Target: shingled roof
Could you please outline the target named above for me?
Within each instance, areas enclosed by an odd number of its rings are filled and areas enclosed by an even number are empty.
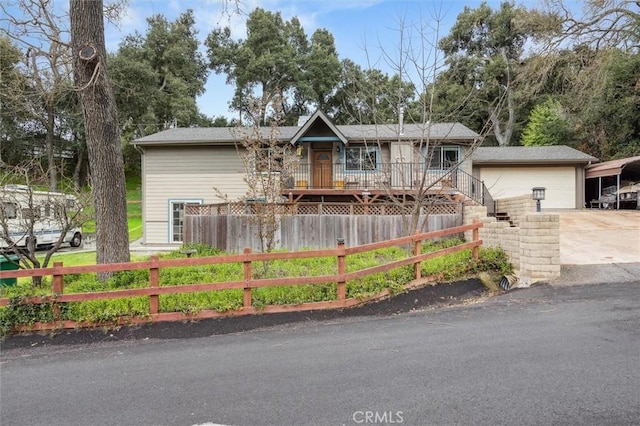
[[[434,123],[430,125],[424,124],[404,124],[403,132],[399,135],[397,124],[379,125],[341,125],[335,126],[347,139],[356,141],[361,140],[377,141],[414,140],[429,137],[433,139],[463,142],[476,140],[480,135],[460,123]],[[140,138],[131,142],[135,145],[145,146],[152,145],[219,145],[232,144],[253,133],[253,128],[239,128],[217,127],[203,128],[196,127],[192,128],[173,128]],[[277,128],[277,136],[279,140],[286,141],[291,140],[300,128],[296,126],[283,126]],[[263,138],[268,138],[271,130],[268,126],[260,129]]]
[[[472,156],[472,161],[474,165],[527,164],[577,164],[582,163],[586,164],[599,161],[597,158],[570,147],[562,145],[556,146],[545,146],[525,147],[521,146],[505,147],[480,147],[475,150]]]

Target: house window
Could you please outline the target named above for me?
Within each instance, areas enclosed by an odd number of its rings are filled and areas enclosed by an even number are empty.
[[[459,151],[459,147],[455,146],[441,146],[433,149],[431,156],[429,159],[429,167],[432,169],[439,169],[443,170],[452,168],[458,164],[460,159]]]
[[[354,147],[346,147],[345,152],[346,170],[350,170],[354,171],[361,170],[378,170],[378,147],[356,146]]]
[[[264,148],[257,151],[255,158],[256,172],[278,172],[282,171],[283,167],[283,154],[281,150],[270,148]]]
[[[186,204],[202,204],[202,200],[170,200],[170,242],[183,242],[184,218],[184,210]]]

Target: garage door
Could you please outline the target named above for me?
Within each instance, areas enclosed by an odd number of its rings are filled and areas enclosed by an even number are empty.
[[[531,194],[533,187],[546,187],[546,197],[542,204],[542,209],[559,208],[576,208],[576,180],[574,167],[485,167],[480,168],[480,179],[483,180],[493,198],[498,199]]]

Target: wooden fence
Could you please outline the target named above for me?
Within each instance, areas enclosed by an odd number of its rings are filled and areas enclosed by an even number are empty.
[[[278,218],[280,223],[275,235],[276,247],[292,251],[306,249],[320,249],[333,247],[337,238],[344,237],[350,246],[389,240],[406,235],[410,217],[397,214],[383,214],[379,211],[385,206],[369,205],[372,214],[366,214],[365,205],[346,204],[342,205],[344,214],[340,214],[335,208],[338,204],[328,206],[319,204],[319,213],[314,214],[297,212],[292,214],[284,214]],[[213,206],[209,205],[202,206],[188,205],[184,216],[183,243],[203,243],[227,252],[240,252],[246,247],[250,247],[254,250],[260,250],[260,239],[257,234],[255,225],[249,215],[236,212],[228,205]],[[421,217],[419,228],[435,231],[462,225],[462,215],[454,210],[460,208],[459,203],[447,205],[453,209],[449,214],[430,214]],[[350,214],[349,209],[359,208],[363,213]]]
[[[337,247],[330,249],[274,253],[252,253],[250,249],[245,249],[243,254],[193,258],[161,260],[154,256],[148,261],[125,263],[64,267],[62,262],[55,262],[53,267],[30,270],[2,271],[1,278],[52,276],[52,296],[24,297],[18,304],[52,304],[54,321],[18,327],[13,331],[44,330],[126,324],[135,324],[159,321],[176,321],[266,313],[274,313],[348,307],[388,295],[387,290],[367,298],[346,298],[346,282],[408,265],[413,265],[414,280],[409,286],[424,282],[421,276],[421,261],[472,248],[474,259],[478,260],[478,251],[483,242],[478,238],[481,222],[468,225],[425,233],[420,233],[391,240],[351,247],[346,247],[342,239],[338,241]],[[113,323],[94,323],[59,320],[60,305],[65,303],[134,297],[148,296],[149,315],[144,317],[124,317]],[[229,289],[243,289],[243,308],[224,312],[204,310],[197,313],[159,312],[159,298],[163,295],[210,291],[219,291]],[[111,273],[132,270],[149,270],[149,287],[69,294],[64,293],[64,275],[107,272]],[[337,282],[337,292],[335,301],[314,302],[292,305],[269,305],[259,308],[252,305],[252,289],[273,286],[317,285]],[[253,278],[252,262],[288,259],[315,258],[313,257],[337,257],[337,269],[336,274],[301,277],[269,278]],[[160,286],[159,270],[165,268],[220,264],[241,263],[243,267],[243,280],[235,281],[180,285]],[[352,272],[347,272],[347,256],[389,247],[413,245],[413,254],[407,258]],[[421,245],[423,241],[462,233],[466,231],[472,231],[472,241],[430,253],[421,253]],[[0,298],[0,306],[8,306],[11,302],[9,298]]]

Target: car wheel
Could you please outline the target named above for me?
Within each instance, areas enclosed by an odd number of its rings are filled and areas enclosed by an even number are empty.
[[[78,247],[81,245],[82,241],[82,235],[78,232],[76,232],[73,237],[70,243],[71,247]]]
[[[25,241],[25,247],[28,252],[34,252],[37,248],[37,241],[36,237],[27,237]]]

